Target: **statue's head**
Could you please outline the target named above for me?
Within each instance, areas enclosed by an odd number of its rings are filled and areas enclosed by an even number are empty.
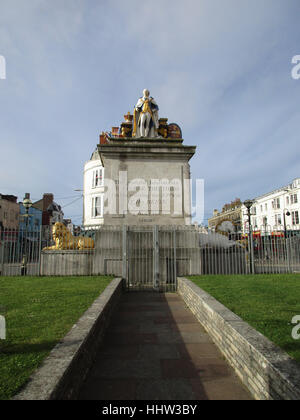
[[[149,90],[148,89],[144,89],[143,92],[144,97],[148,98],[150,94]]]
[[[57,222],[53,225],[52,230],[52,236],[54,240],[57,238],[63,237],[66,236],[67,230],[66,226],[63,223]]]

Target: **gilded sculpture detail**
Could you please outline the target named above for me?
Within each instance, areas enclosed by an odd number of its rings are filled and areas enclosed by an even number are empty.
[[[48,250],[79,250],[94,249],[94,240],[90,238],[81,236],[77,237],[73,236],[71,233],[63,223],[58,222],[54,224],[52,231],[52,237],[56,245],[42,249],[45,251]]]
[[[159,108],[155,100],[151,97],[148,89],[144,89],[142,98],[141,96],[134,108],[132,115],[130,112],[124,115],[124,122],[122,122],[120,127],[112,127],[111,133],[106,133],[108,138],[111,136],[113,138],[152,138],[171,139],[182,138],[181,128],[176,123],[168,124],[168,118],[159,118],[158,114]],[[104,138],[101,144],[105,144]]]

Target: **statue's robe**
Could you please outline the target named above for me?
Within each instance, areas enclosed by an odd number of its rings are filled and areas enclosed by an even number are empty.
[[[135,134],[134,137],[141,137],[140,126],[140,119],[144,104],[148,98],[149,104],[151,117],[148,137],[157,137],[157,131],[159,127],[159,125],[158,112],[159,108],[157,104],[152,97],[146,98],[141,97],[138,101],[134,110],[134,130],[133,130]]]

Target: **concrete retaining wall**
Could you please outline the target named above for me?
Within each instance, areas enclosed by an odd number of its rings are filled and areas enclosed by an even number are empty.
[[[93,260],[94,254],[94,250],[84,250],[80,251],[76,250],[52,251],[43,251],[41,255],[41,276],[57,276],[72,275],[76,276],[81,275],[91,275],[92,273]]]
[[[211,296],[198,287],[192,282],[184,278],[178,278],[178,291],[188,306],[210,335],[231,366],[255,398],[259,400],[300,400],[300,369],[299,364],[261,334],[255,330]]]
[[[51,352],[42,365],[31,377],[28,383],[22,391],[14,397],[14,400],[71,400],[76,398],[81,387],[95,359],[99,346],[102,341],[110,319],[115,307],[118,302],[123,290],[123,281],[120,279],[114,279],[73,327],[70,331],[56,347]]]

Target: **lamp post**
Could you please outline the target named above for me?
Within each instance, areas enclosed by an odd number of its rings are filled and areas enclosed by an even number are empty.
[[[287,236],[287,231],[286,220],[286,216],[290,216],[291,214],[288,209],[285,208],[283,212],[284,228],[284,236],[286,240]]]
[[[30,194],[25,192],[25,196],[23,201],[23,205],[25,209],[25,216],[24,214],[25,220],[25,244],[24,253],[22,261],[21,271],[21,275],[24,276],[27,274],[27,237],[28,233],[29,215],[29,210],[32,206],[32,202],[30,199]]]
[[[253,238],[252,232],[251,213],[251,209],[255,201],[256,200],[252,200],[248,199],[243,203],[247,209],[248,218],[249,224],[249,234],[250,242],[249,240],[250,259],[250,274],[254,274],[254,265]]]
[[[285,208],[283,212],[284,226],[284,234],[286,250],[286,254],[288,267],[288,272],[291,272],[290,255],[287,231],[286,220],[286,216],[290,216],[291,214],[288,209]]]

